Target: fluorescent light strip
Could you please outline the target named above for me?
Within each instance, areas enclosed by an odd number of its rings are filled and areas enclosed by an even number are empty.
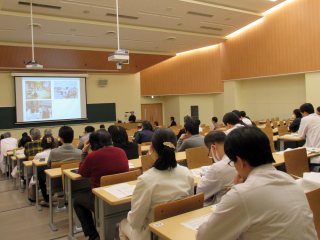
[[[205,47],[200,48],[187,51],[178,53],[175,55],[178,56],[191,53],[198,51],[206,51],[210,49],[214,48],[218,46],[218,44],[214,44],[216,45],[213,45]]]
[[[263,18],[261,18],[251,23],[236,31],[226,36],[227,39],[234,37],[249,29],[250,28],[259,24],[263,21]]]
[[[262,14],[264,16],[268,15],[276,11],[277,11],[286,5],[294,1],[295,0],[287,0],[269,9]]]

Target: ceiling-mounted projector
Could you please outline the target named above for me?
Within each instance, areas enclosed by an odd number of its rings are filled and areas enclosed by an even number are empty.
[[[31,69],[43,69],[43,65],[39,64],[35,61],[31,61],[26,64],[26,68]]]
[[[120,49],[118,50],[117,50],[113,53],[108,56],[108,61],[120,62],[124,63],[129,62],[129,52],[128,50]]]

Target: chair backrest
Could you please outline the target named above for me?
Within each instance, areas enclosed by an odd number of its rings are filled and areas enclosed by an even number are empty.
[[[145,155],[141,156],[141,161],[142,171],[144,172],[153,167],[155,161],[156,160],[152,158],[151,155]]]
[[[72,145],[75,147],[77,147],[79,143],[79,139],[78,138],[74,138],[72,142]]]
[[[289,133],[287,126],[286,126],[282,124],[282,126],[281,124],[278,128],[278,135],[281,136],[282,136]]]
[[[210,165],[212,164],[212,160],[209,158],[208,153],[209,155],[209,150],[205,147],[194,147],[196,148],[192,148],[186,149],[186,155],[187,165],[189,169],[200,168],[198,167]]]
[[[275,148],[273,138],[273,131],[271,127],[266,125],[266,127],[262,129],[261,130],[266,134],[268,138],[270,143],[270,147],[272,152],[275,152]]]
[[[170,202],[160,204],[155,206],[154,209],[154,221],[158,221],[164,219],[181,214],[198,209],[202,208],[203,207],[204,199],[204,193],[199,193],[199,194],[191,196],[181,199]]]
[[[313,217],[316,230],[317,231],[318,239],[320,239],[320,188],[317,189],[306,193],[307,200],[308,198],[309,205],[313,213]]]
[[[144,146],[149,146],[153,143],[149,142],[144,142],[140,144],[138,144],[138,152],[139,156],[142,156],[142,151],[141,147]]]
[[[100,186],[104,186],[116,184],[131,181],[136,180],[141,174],[141,170],[139,169],[131,171],[122,173],[109,175],[103,176],[100,179]]]
[[[60,162],[62,161],[56,162],[51,162],[51,168],[59,168],[64,164],[76,163],[80,163],[80,160],[73,160],[69,161],[64,161]]]
[[[285,151],[284,153],[284,157],[286,169],[287,173],[294,176],[303,177],[303,173],[305,172],[309,172],[310,171],[309,166],[309,164],[307,156],[306,148],[297,148],[299,149],[294,149],[289,151]]]
[[[64,190],[64,174],[63,170],[67,169],[78,168],[80,163],[80,160],[75,160],[77,161],[68,162],[70,161],[66,162],[62,162],[61,166],[62,178],[62,184]]]

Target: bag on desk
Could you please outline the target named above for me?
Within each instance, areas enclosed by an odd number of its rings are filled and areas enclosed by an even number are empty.
[[[34,202],[35,202],[36,198],[36,183],[33,177],[32,177],[29,184],[28,189],[28,197],[29,201]]]
[[[11,173],[11,176],[14,178],[18,178],[18,175],[17,166],[15,166]]]

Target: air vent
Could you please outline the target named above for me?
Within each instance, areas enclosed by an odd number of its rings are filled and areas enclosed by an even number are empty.
[[[199,28],[204,29],[217,31],[221,31],[224,29],[212,27],[206,26],[202,26]]]
[[[169,37],[165,40],[173,41],[171,40],[176,40],[176,37]]]
[[[138,19],[138,17],[126,15],[119,15],[121,14],[117,15],[120,17],[118,18],[122,18],[136,20]],[[116,17],[116,14],[111,13],[107,13],[106,16],[115,17]]]
[[[38,3],[33,3],[33,5],[32,3],[33,7],[37,7],[50,9],[61,10],[62,7],[53,5],[42,4]],[[18,4],[21,5],[30,6],[30,2],[19,1]]]
[[[188,11],[187,14],[199,16],[204,17],[206,17],[210,18],[214,16],[214,15],[203,13],[196,12],[190,11]]]

